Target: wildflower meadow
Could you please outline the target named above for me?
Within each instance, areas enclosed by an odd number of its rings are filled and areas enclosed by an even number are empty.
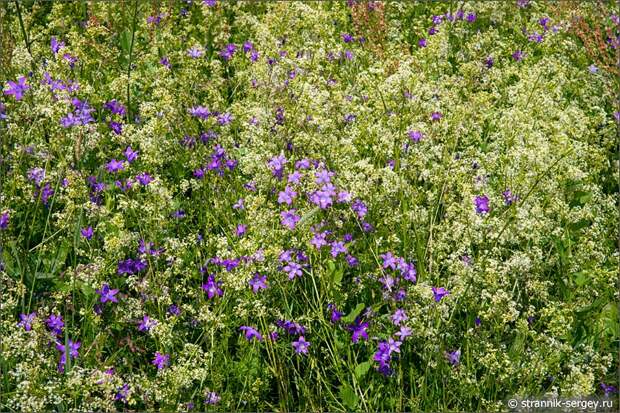
[[[160,0],[76,1],[0,0],[0,412],[163,411],[424,411],[510,411],[507,399],[531,397],[594,398],[618,403],[620,326],[618,304],[620,12],[615,1],[288,1]]]

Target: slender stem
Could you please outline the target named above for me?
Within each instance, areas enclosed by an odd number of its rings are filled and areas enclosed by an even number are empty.
[[[31,49],[30,44],[26,30],[23,21],[19,0],[16,0],[15,2],[21,31],[23,36],[26,47],[30,56],[32,57]],[[34,70],[34,61],[32,61],[33,68]]]
[[[133,51],[135,37],[137,18],[138,4],[138,0],[134,0],[134,8],[132,26],[132,32],[130,46],[129,51],[129,55],[127,71],[127,121],[129,124],[131,117],[130,92],[130,80],[132,67]]]

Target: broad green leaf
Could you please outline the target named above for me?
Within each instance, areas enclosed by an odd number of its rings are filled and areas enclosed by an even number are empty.
[[[355,393],[353,389],[347,384],[340,386],[340,396],[345,406],[353,410],[356,406],[358,401],[358,397]]]
[[[344,323],[352,323],[365,307],[365,303],[359,303],[351,313],[344,317],[342,319]]]
[[[355,367],[355,374],[358,379],[360,379],[366,375],[371,366],[371,362],[370,361],[366,361],[359,364]]]

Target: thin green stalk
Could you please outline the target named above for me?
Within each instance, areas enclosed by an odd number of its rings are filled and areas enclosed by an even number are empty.
[[[130,46],[129,51],[129,55],[127,71],[127,122],[130,123],[131,119],[131,95],[130,90],[132,65],[135,36],[137,20],[138,0],[134,0],[134,8],[132,26],[132,32]]]

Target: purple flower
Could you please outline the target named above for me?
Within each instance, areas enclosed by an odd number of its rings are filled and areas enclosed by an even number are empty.
[[[533,42],[540,43],[544,40],[544,37],[540,34],[538,32],[534,32],[528,36],[528,39]]]
[[[421,48],[423,48],[427,46],[427,40],[424,38],[420,38],[418,42],[418,46]]]
[[[131,146],[128,146],[124,152],[123,153],[128,162],[131,163],[136,160],[138,156],[138,152],[132,150]]]
[[[474,321],[477,328],[478,327],[481,325],[481,319],[478,317],[476,317]]]
[[[100,299],[101,303],[104,303],[109,301],[112,302],[118,302],[118,299],[114,296],[120,291],[117,289],[110,289],[109,285],[105,282],[100,289],[96,289],[96,293],[100,295]]]
[[[115,159],[112,159],[111,161],[106,164],[106,170],[111,173],[116,173],[122,170],[124,170],[124,165],[122,161],[119,161]]]
[[[2,212],[4,213],[0,214],[0,229],[4,230],[5,229],[8,227],[9,221],[9,212]]]
[[[368,211],[367,207],[364,202],[359,199],[356,199],[352,204],[351,206],[352,210],[356,213],[359,218],[361,219],[366,215]]]
[[[164,368],[169,365],[170,357],[171,356],[167,354],[163,354],[159,352],[156,352],[154,358],[151,363],[156,366],[160,370]]]
[[[490,209],[489,208],[489,198],[485,195],[478,195],[480,196],[476,196],[474,200],[474,204],[476,209],[476,213],[481,214],[485,214],[489,213]]]
[[[354,41],[355,40],[354,37],[347,33],[343,33],[342,35],[341,33],[342,40],[343,38],[344,43],[349,43]]]
[[[450,294],[448,290],[447,290],[443,287],[438,288],[436,287],[432,287],[432,291],[434,295],[434,299],[436,302],[440,302],[441,299],[445,296]]]
[[[72,55],[68,53],[64,53],[66,54],[63,54],[62,58],[68,62],[71,69],[73,69],[78,59],[77,58],[77,57]]]
[[[415,142],[419,142],[423,137],[423,135],[421,131],[415,130],[410,130],[409,132],[408,130],[408,135],[411,140]]]
[[[62,42],[58,42],[55,36],[52,36],[50,44],[51,51],[55,54],[57,54],[61,48],[65,46],[65,43],[61,41]]]
[[[297,223],[301,219],[299,215],[296,214],[296,210],[294,209],[289,209],[291,210],[283,211],[280,213],[281,219],[281,224],[289,228],[290,230],[294,230]]]
[[[451,352],[445,352],[445,356],[450,364],[453,366],[457,366],[459,364],[460,360],[461,353],[460,348],[456,350]]]
[[[431,115],[431,120],[434,121],[439,121],[443,117],[442,113],[438,112],[432,112]]]
[[[299,184],[302,176],[300,172],[298,171],[294,171],[294,172],[289,174],[288,177],[288,183],[297,184]]]
[[[466,17],[466,21],[469,23],[471,23],[475,22],[476,18],[476,14],[474,13],[468,13]]]
[[[354,114],[346,114],[343,119],[345,123],[351,123],[355,121],[356,119],[356,115]]]
[[[256,62],[259,58],[259,54],[258,51],[252,51],[250,54],[250,59],[252,62]]]
[[[394,269],[396,269],[397,262],[396,258],[390,251],[386,253],[379,256],[383,259],[383,268],[385,269],[389,268]]]
[[[282,328],[290,335],[304,335],[305,333],[305,327],[304,327],[298,323],[288,320],[278,320],[277,322],[276,320],[276,325]]]
[[[400,331],[394,334],[399,337],[400,337],[401,340],[403,340],[407,337],[411,336],[412,334],[412,329],[406,326],[401,326]]]
[[[233,57],[237,47],[235,44],[228,44],[224,49],[220,51],[219,55],[226,61],[229,61]]]
[[[283,174],[284,166],[287,162],[286,158],[282,155],[280,155],[270,159],[268,162],[268,165],[272,171],[273,176],[278,177],[276,178],[281,179]]]
[[[516,50],[512,55],[513,59],[516,61],[520,61],[523,59],[524,53],[520,50]]]
[[[249,41],[244,42],[243,47],[243,52],[246,53],[247,53],[253,50],[254,48],[254,47],[251,41],[247,40]]]
[[[292,343],[293,348],[295,349],[295,353],[298,354],[308,354],[308,349],[310,345],[310,342],[306,341],[304,337],[305,336],[299,336],[298,340],[293,342]]]
[[[201,57],[204,53],[204,51],[197,47],[193,47],[187,51],[188,56],[192,57],[193,58],[197,58]]]
[[[257,273],[249,282],[250,287],[251,287],[254,294],[256,294],[259,290],[268,288],[266,281],[267,281],[267,277],[265,275],[261,275]]]
[[[175,304],[173,304],[169,306],[168,311],[171,315],[177,316],[180,315],[181,311],[177,305]]]
[[[69,360],[79,357],[78,350],[82,344],[79,342],[74,342],[69,339],[67,345],[68,346],[63,345],[59,343],[56,344],[56,348],[62,353],[59,362],[58,367],[58,371],[63,372],[67,361],[67,355],[69,355]]]
[[[608,397],[614,394],[618,393],[618,389],[614,386],[612,385],[608,385],[604,383],[601,383],[600,386],[604,393],[605,397]]]
[[[93,236],[93,229],[90,225],[89,227],[83,228],[81,230],[81,235],[88,240],[91,240]]]
[[[153,179],[148,173],[142,172],[136,176],[137,181],[142,185],[145,186],[149,184],[149,183],[153,181]]]
[[[117,389],[117,392],[114,399],[117,401],[121,401],[126,402],[127,400],[128,395],[129,391],[129,385],[125,382],[122,386]]]
[[[252,327],[248,326],[240,326],[239,330],[244,332],[245,333],[245,337],[247,341],[252,341],[250,340],[255,339],[260,342],[264,341],[262,336],[257,330]]]
[[[322,170],[316,172],[315,174],[315,178],[316,178],[315,182],[320,185],[323,184],[329,184],[331,181],[331,176],[332,178],[335,174],[336,173],[326,170],[327,169],[322,169]]]
[[[310,169],[311,166],[310,161],[309,159],[304,159],[297,161],[295,164],[295,169],[302,169],[302,170],[306,169]]]
[[[378,371],[382,374],[386,376],[390,375],[392,372],[390,365],[392,349],[393,347],[386,341],[381,341],[378,345],[377,352],[373,355],[373,360],[379,362]]]
[[[16,101],[21,100],[25,91],[31,87],[26,84],[26,78],[23,76],[19,76],[17,83],[13,81],[8,81],[7,83],[8,89],[4,90],[4,94],[9,95],[13,95]]]
[[[408,317],[405,312],[405,311],[401,309],[397,309],[391,318],[393,324],[397,326],[408,319]]]
[[[514,195],[510,190],[511,189],[506,189],[502,194],[504,198],[504,201],[505,205],[509,206],[510,205],[518,200],[518,196]]]
[[[402,344],[402,342],[400,341],[394,340],[394,339],[390,337],[387,341],[387,344],[390,352],[400,353],[400,347]]]
[[[347,264],[351,267],[356,267],[359,263],[358,259],[354,256],[349,254],[346,258]]]
[[[367,330],[369,326],[369,322],[362,322],[358,317],[355,322],[347,327],[352,333],[351,339],[353,343],[357,343],[361,338],[368,342],[368,337]]]
[[[343,314],[342,312],[337,310],[336,306],[333,304],[329,304],[327,308],[328,308],[328,311],[331,311],[330,316],[330,321],[333,323],[337,323],[341,319]]]
[[[209,299],[212,299],[216,295],[223,296],[223,290],[221,289],[222,281],[216,281],[214,275],[209,275],[207,282],[202,285],[202,289],[206,292]]]
[[[240,198],[233,206],[233,209],[237,209],[242,210],[245,208],[244,203],[244,198]]]
[[[33,168],[28,171],[28,178],[33,181],[35,185],[40,186],[40,185],[45,178],[46,174],[45,169],[38,167],[34,168]]]
[[[296,277],[301,277],[302,275],[302,269],[301,265],[295,262],[289,262],[286,266],[281,269],[285,272],[289,274],[288,275],[289,280],[293,280]]]
[[[244,224],[238,224],[235,231],[235,234],[237,237],[241,237],[245,234],[247,230],[247,226]]]
[[[278,193],[278,203],[281,204],[285,203],[289,205],[291,205],[297,194],[291,187],[287,186],[286,186],[285,190]]]
[[[218,123],[223,126],[230,124],[234,118],[232,114],[230,113],[222,113],[224,114],[220,114],[217,118]]]
[[[311,202],[318,206],[322,209],[325,209],[329,207],[333,204],[332,193],[328,191],[320,190],[321,191],[316,191],[311,194],[310,197]]]
[[[157,320],[155,320],[151,319],[148,315],[144,315],[142,320],[138,327],[139,332],[140,331],[148,331],[154,326],[158,324]]]
[[[401,274],[405,280],[407,280],[413,283],[415,283],[417,279],[417,272],[414,264],[412,263],[405,263],[400,270],[401,270]]]
[[[113,132],[117,135],[123,134],[122,133],[122,124],[118,122],[111,121],[108,125]]]
[[[314,233],[313,237],[310,242],[316,249],[320,249],[323,245],[324,246],[328,245],[328,242],[326,240],[328,233],[327,231],[322,231],[324,232],[320,232]]]
[[[214,405],[218,404],[221,399],[221,397],[215,392],[208,392],[206,396],[205,403],[205,404]],[[205,2],[209,2],[213,4],[214,5],[215,4],[215,0],[204,0]]]
[[[51,187],[49,183],[46,183],[42,189],[40,193],[41,197],[41,200],[45,206],[46,204],[47,206],[49,198],[53,196],[55,192]],[[35,191],[35,197],[38,197],[39,193],[38,191]]]
[[[160,59],[159,63],[169,69],[171,68],[170,61],[169,63],[169,58],[166,56],[165,56]]]
[[[118,101],[116,99],[112,99],[114,100],[109,101],[104,104],[104,108],[110,111],[111,113],[116,114],[121,116],[125,116],[126,112],[126,108]]]
[[[20,321],[18,324],[18,326],[24,327],[25,331],[30,331],[32,327],[31,324],[33,323],[36,316],[36,312],[31,312],[33,313],[27,314],[23,313],[19,315]]]
[[[95,109],[91,108],[87,102],[83,102],[76,98],[73,98],[71,103],[74,107],[74,112],[69,113],[68,115],[60,120],[61,126],[68,128],[74,126],[85,125],[89,123],[95,121],[91,114]]]
[[[344,242],[340,241],[335,241],[331,243],[331,253],[332,257],[336,258],[340,254],[346,254],[347,252],[346,245],[345,247]]]
[[[345,191],[340,191],[337,196],[337,201],[340,203],[346,203],[351,201],[351,195],[349,192]]]
[[[492,56],[488,56],[485,61],[485,63],[486,67],[490,69],[494,64],[494,60]]]

